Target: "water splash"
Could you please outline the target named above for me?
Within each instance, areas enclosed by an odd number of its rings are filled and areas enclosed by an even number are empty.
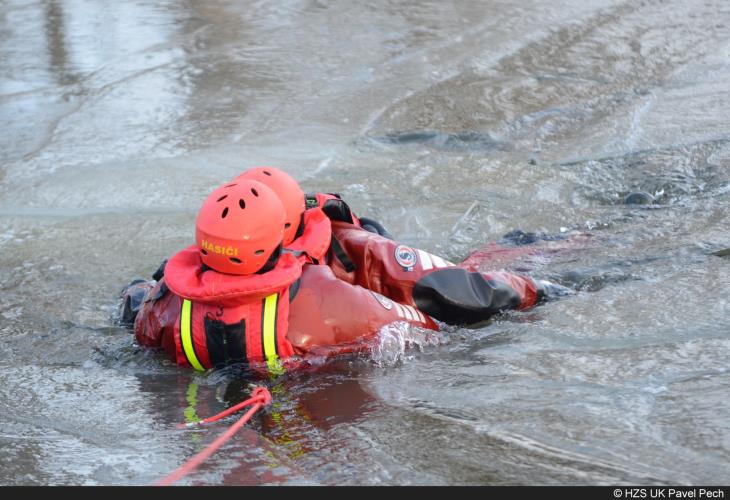
[[[396,322],[385,326],[380,330],[370,351],[370,358],[377,366],[384,367],[396,366],[405,362],[410,358],[407,351],[413,349],[421,350],[426,347],[444,344],[449,341],[448,334],[419,328],[404,322]]]

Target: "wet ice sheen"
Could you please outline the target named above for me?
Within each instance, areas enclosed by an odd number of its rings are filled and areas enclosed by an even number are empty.
[[[562,240],[530,243],[540,249],[515,262],[494,262],[574,287],[578,294],[524,313],[504,315],[475,330],[455,328],[434,337],[396,325],[385,330],[368,357],[313,367],[312,372],[268,382],[276,404],[196,473],[189,484],[469,484],[724,483],[730,466],[728,258],[710,254],[729,247],[730,173],[729,94],[730,5],[723,0],[502,2],[326,2],[134,1],[100,5],[90,0],[10,0],[0,6],[0,396],[0,484],[149,484],[212,440],[221,428],[178,432],[173,426],[184,419],[211,415],[246,397],[251,386],[234,370],[200,375],[177,369],[161,355],[137,348],[128,333],[111,322],[120,288],[132,278],[150,276],[162,259],[191,242],[195,213],[208,191],[249,165],[278,164],[303,181],[305,190],[341,192],[357,212],[379,219],[398,238],[454,261],[513,230],[569,236],[588,230],[594,235],[583,247],[560,251]],[[628,194],[643,191],[656,198],[650,206],[625,202]]]

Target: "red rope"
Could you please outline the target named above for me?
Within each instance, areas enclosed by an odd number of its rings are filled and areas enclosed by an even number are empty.
[[[214,416],[195,422],[180,425],[179,427],[188,427],[201,425],[219,420],[235,412],[248,405],[253,405],[240,419],[208,446],[174,471],[154,484],[157,486],[169,486],[182,478],[196,469],[207,459],[211,456],[229,439],[263,406],[268,405],[271,401],[271,395],[267,389],[263,387],[256,387],[252,392],[252,396],[248,399]]]

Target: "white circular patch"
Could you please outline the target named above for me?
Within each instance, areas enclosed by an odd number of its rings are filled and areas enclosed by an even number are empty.
[[[396,262],[407,271],[412,271],[417,262],[417,255],[416,251],[409,247],[404,245],[400,245],[395,248],[394,255]]]

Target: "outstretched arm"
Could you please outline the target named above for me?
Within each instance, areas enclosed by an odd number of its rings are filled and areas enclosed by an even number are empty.
[[[384,295],[397,302],[413,306],[441,321],[454,324],[469,324],[485,320],[497,313],[511,309],[525,309],[535,305],[542,296],[542,287],[530,277],[504,272],[483,273],[470,271],[422,250],[415,249],[343,222],[333,222],[332,229],[342,251],[333,247],[328,263],[337,277],[348,283],[361,286]]]

